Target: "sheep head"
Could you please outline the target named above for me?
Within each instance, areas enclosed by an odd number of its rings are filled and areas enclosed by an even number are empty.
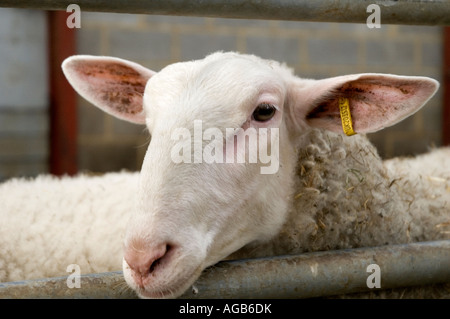
[[[152,137],[141,169],[138,201],[129,221],[124,242],[123,270],[126,281],[142,297],[176,297],[183,293],[199,276],[205,268],[223,259],[246,245],[254,245],[268,240],[275,236],[285,222],[292,196],[297,140],[307,129],[320,128],[342,133],[342,126],[338,100],[343,97],[349,102],[354,130],[359,133],[368,133],[396,123],[419,109],[437,90],[437,82],[429,78],[371,74],[348,75],[317,81],[298,78],[286,67],[276,62],[236,53],[215,53],[201,60],[172,64],[156,73],[135,63],[112,57],[73,56],[63,62],[63,70],[72,86],[86,99],[103,110],[123,120],[146,125]]]

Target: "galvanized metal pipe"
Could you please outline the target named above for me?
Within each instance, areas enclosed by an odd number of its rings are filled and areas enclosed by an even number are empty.
[[[373,291],[367,285],[367,278],[372,274],[367,272],[367,267],[372,264],[376,264],[380,267],[381,289],[386,289],[411,286],[418,286],[442,282],[450,282],[450,240],[441,241],[348,250],[319,252],[292,256],[278,257],[267,259],[240,261],[231,262],[208,269],[195,284],[195,289],[186,293],[183,297],[204,298],[304,298]]]
[[[76,3],[85,11],[132,13],[164,15],[216,17],[227,18],[307,21],[365,23],[369,15],[366,8],[371,4],[377,4],[381,10],[381,23],[390,24],[443,25],[450,25],[450,0],[399,0],[395,1],[365,0],[342,0],[338,1],[332,0],[209,0],[159,0],[76,0],[0,0],[0,7],[31,8],[49,10],[65,10],[69,4]]]
[[[69,288],[67,283],[68,277],[47,278],[43,279],[14,282],[0,283],[0,299],[45,299],[56,298],[97,299],[115,299],[119,298],[124,299],[137,298],[134,292],[130,290],[124,280],[122,271],[105,273],[82,275],[80,279],[80,288]]]
[[[347,250],[307,253],[301,255],[231,261],[225,261],[205,270],[193,287],[184,294],[181,298],[303,298],[373,291],[377,288],[367,288],[367,278],[372,274],[366,270],[369,265],[376,264],[380,267],[381,289],[426,285],[437,283],[450,282],[450,240]],[[87,275],[81,277],[81,288],[67,288],[67,277],[10,283],[0,283],[0,298],[136,298],[135,294],[127,288],[121,272]]]

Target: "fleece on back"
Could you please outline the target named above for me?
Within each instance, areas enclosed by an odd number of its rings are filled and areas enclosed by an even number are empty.
[[[448,200],[450,193],[450,180],[447,164],[450,158],[450,148],[443,148],[420,156],[386,161],[381,160],[376,149],[363,134],[349,137],[322,130],[312,130],[303,136],[298,149],[298,160],[290,208],[289,217],[277,236],[267,243],[251,245],[235,253],[232,258],[257,257],[327,250],[377,246],[443,239],[450,239],[450,204]]]
[[[0,261],[0,282],[68,275],[66,269],[69,264],[79,264],[82,274],[121,270],[123,233],[131,210],[134,206],[138,178],[138,174],[122,172],[124,173],[110,173],[103,176],[91,176],[81,175],[74,178],[65,177],[60,178],[43,175],[33,180],[13,179],[0,185]]]

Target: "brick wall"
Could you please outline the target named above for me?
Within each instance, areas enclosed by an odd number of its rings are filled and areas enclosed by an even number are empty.
[[[32,176],[48,170],[48,122],[47,109],[48,105],[47,88],[46,23],[44,12],[31,10],[1,9],[0,14],[0,180],[15,176]]]
[[[296,73],[304,77],[317,78],[360,72],[379,72],[429,76],[441,81],[442,75],[442,28],[436,27],[382,25],[381,29],[368,29],[365,25],[349,24],[246,20],[138,15],[81,12],[81,28],[77,32],[78,54],[110,55],[133,60],[157,71],[170,63],[199,58],[217,50],[235,50],[285,62],[295,69]],[[150,137],[144,127],[126,123],[104,114],[79,97],[79,169],[97,172],[125,169],[139,170]],[[47,118],[42,112],[45,108],[18,108],[12,103],[6,102],[2,93],[0,122],[1,166],[14,171],[14,166],[19,160],[16,155],[23,155],[20,160],[37,166],[29,172],[46,170],[45,162],[47,143],[43,137],[46,133]],[[409,155],[424,152],[429,146],[441,144],[441,118],[442,90],[421,112],[391,128],[369,136],[376,145],[382,156],[387,158],[398,155]],[[42,70],[35,65],[27,74],[45,91]],[[42,33],[33,43],[33,48],[23,47],[21,52],[31,52],[45,43]],[[10,50],[13,45],[11,41],[5,43],[2,37],[0,50]],[[12,124],[11,118],[20,118],[23,123],[19,125]],[[46,105],[45,99],[35,99],[35,105]],[[8,65],[1,54],[0,71],[2,65]],[[28,137],[16,143],[18,135]],[[0,34],[4,37],[5,28],[0,28]],[[0,89],[6,89],[1,82]],[[5,23],[2,17],[0,23]],[[23,98],[18,94],[17,99]]]

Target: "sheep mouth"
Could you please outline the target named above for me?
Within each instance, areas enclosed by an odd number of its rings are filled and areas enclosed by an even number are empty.
[[[203,270],[202,266],[193,270],[190,274],[183,274],[176,277],[179,277],[173,283],[169,283],[163,286],[159,287],[154,283],[145,287],[138,287],[134,288],[137,294],[140,298],[149,299],[165,299],[176,298],[182,295],[197,279],[200,275]]]

